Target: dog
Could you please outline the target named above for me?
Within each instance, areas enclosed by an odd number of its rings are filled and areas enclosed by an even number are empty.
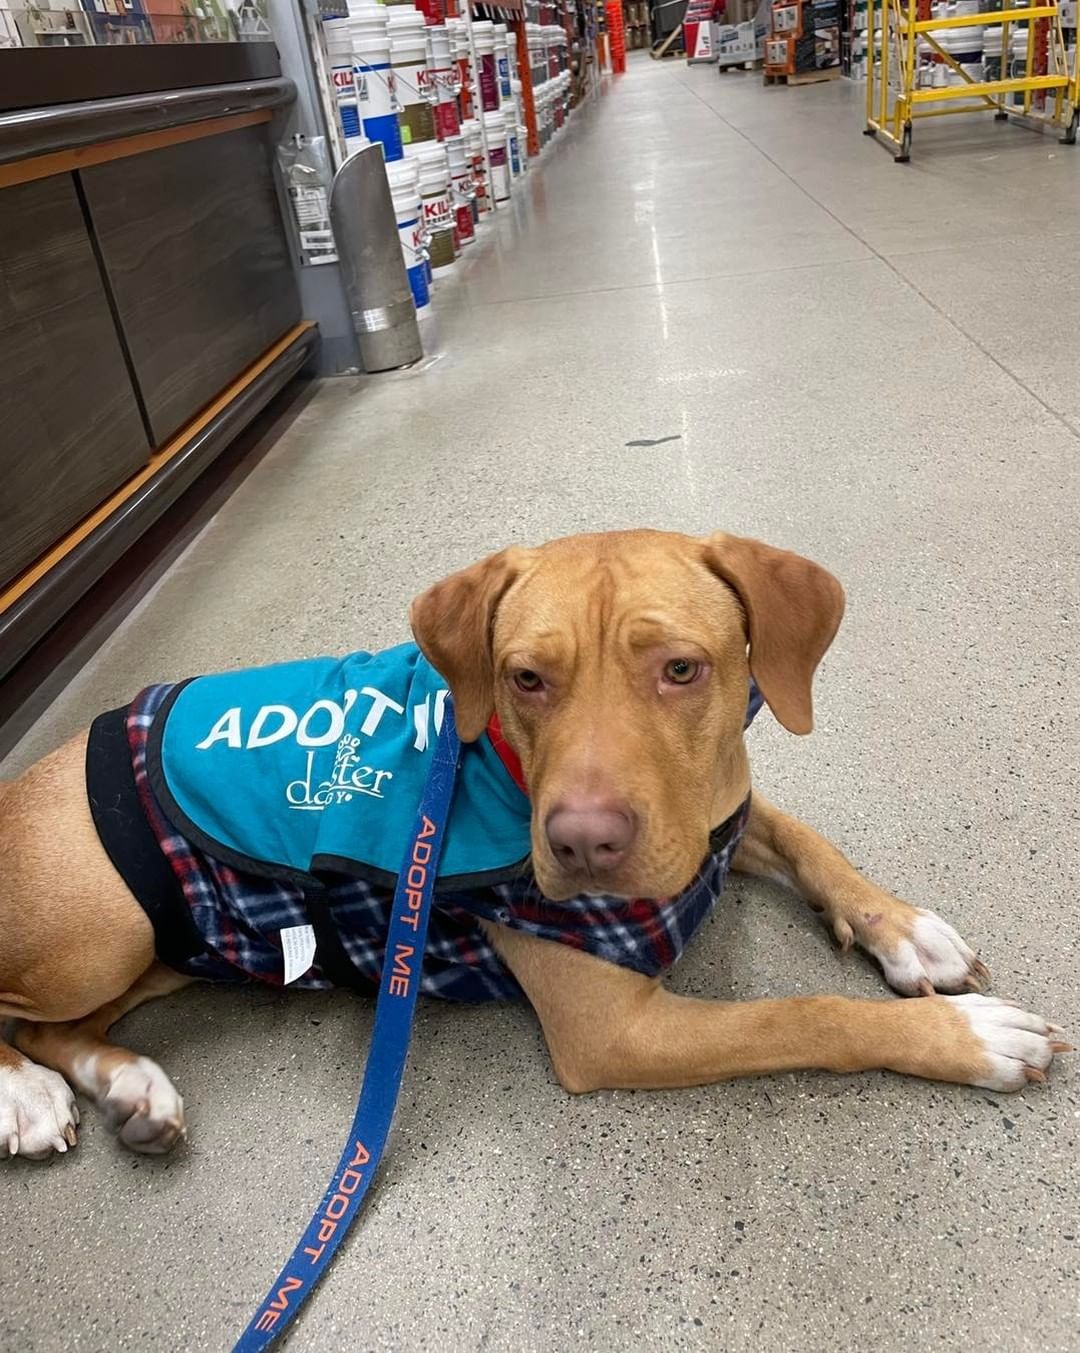
[[[812,731],[811,681],[842,620],[844,591],[817,563],[748,538],[637,531],[569,537],[532,549],[510,547],[430,588],[410,608],[415,646],[151,688],[0,789],[0,1013],[15,1020],[13,1045],[0,1044],[0,1151],[40,1160],[77,1144],[75,1088],[96,1103],[130,1148],[165,1152],[185,1133],[182,1100],[160,1066],[107,1040],[108,1028],[133,1007],[200,978],[375,988],[400,835],[393,814],[414,812],[423,764],[450,690],[464,752],[425,962],[424,989],[454,999],[525,997],[538,1015],[556,1077],[568,1091],[692,1086],[744,1075],[807,1068],[851,1072],[876,1068],[1009,1092],[1043,1080],[1055,1054],[1069,1050],[1055,1024],[984,993],[989,971],[949,923],[874,886],[817,833],[752,792],[743,730],[763,702],[783,727],[798,736]],[[729,868],[787,885],[820,914],[843,950],[858,944],[905,1001],[818,997],[738,1002],[680,998],[660,980],[713,905]],[[285,932],[307,937],[290,977]],[[269,826],[272,798],[284,826]]]

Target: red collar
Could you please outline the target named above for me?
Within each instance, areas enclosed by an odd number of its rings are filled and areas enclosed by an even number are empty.
[[[529,796],[520,759],[504,737],[497,713],[492,715],[487,728],[487,733],[495,751],[513,780],[522,793]]]

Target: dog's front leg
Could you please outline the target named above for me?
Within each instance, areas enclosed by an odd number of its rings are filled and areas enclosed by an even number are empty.
[[[658,982],[576,950],[497,926],[484,926],[494,946],[516,976],[538,1014],[557,1077],[567,1090],[579,1092],[608,1088],[671,1088],[705,1084],[738,1076],[810,1068],[847,1072],[880,1068],[932,1079],[974,1084],[1001,1091],[1020,1089],[1030,1081],[1041,1081],[1056,1052],[1068,1050],[1055,1026],[1006,1002],[978,995],[936,996],[907,1002],[859,1000],[830,996],[739,1002],[708,1001],[675,996]]]
[[[990,972],[952,926],[934,913],[899,900],[864,878],[837,849],[806,825],[783,813],[754,793],[749,822],[733,862],[734,870],[771,879],[793,890],[825,918],[845,952],[854,941],[878,961],[890,986],[905,995],[933,995],[934,991],[961,992],[983,990],[989,981]]]
[[[83,1019],[65,1022],[20,1022],[15,1029],[15,1045],[38,1063],[59,1073],[97,1104],[125,1145],[136,1151],[153,1154],[165,1153],[185,1134],[183,1101],[165,1072],[154,1061],[110,1042],[105,1035],[116,1021],[145,1001],[166,995],[189,984],[193,980],[156,963],[123,995]]]

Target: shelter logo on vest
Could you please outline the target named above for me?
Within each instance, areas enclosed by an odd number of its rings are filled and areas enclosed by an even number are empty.
[[[354,794],[364,794],[374,798],[383,798],[383,782],[393,778],[393,772],[361,764],[360,739],[352,735],[344,735],[338,745],[331,777],[313,784],[315,752],[310,750],[306,755],[305,774],[300,778],[292,781],[286,786],[285,795],[291,809],[319,811],[332,804],[351,802]]]

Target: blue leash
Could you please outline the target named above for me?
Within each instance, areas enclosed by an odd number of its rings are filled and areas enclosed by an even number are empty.
[[[452,701],[447,698],[441,730],[405,856],[395,888],[373,1030],[361,1091],[349,1138],[322,1201],[291,1256],[234,1347],[234,1353],[250,1353],[267,1348],[284,1330],[316,1285],[357,1216],[378,1167],[387,1140],[407,1058],[434,887],[460,754]]]

